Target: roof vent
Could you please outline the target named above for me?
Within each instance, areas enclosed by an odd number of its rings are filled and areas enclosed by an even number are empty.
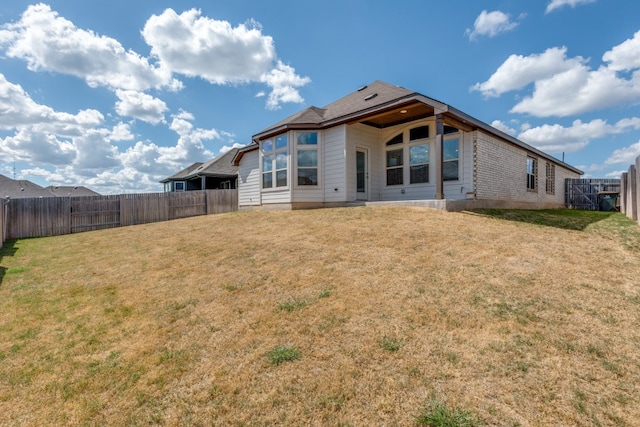
[[[357,91],[361,91],[367,88],[368,86],[369,85],[365,85],[357,89]]]
[[[374,98],[379,94],[375,93],[372,93],[374,94],[371,94],[365,97],[364,100],[366,101],[370,100]]]

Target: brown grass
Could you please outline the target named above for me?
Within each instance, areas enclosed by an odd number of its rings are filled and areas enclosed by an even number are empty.
[[[493,218],[477,213],[448,213],[418,208],[353,208],[289,212],[240,212],[64,236],[8,242],[0,254],[3,273],[0,289],[0,421],[5,425],[328,425],[333,426],[413,425],[426,402],[435,399],[473,414],[489,425],[634,425],[640,417],[640,252],[604,227],[607,217],[578,231]],[[278,348],[297,348],[300,359],[273,364],[269,356]]]

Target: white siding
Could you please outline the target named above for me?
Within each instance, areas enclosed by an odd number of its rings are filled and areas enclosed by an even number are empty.
[[[380,152],[378,162],[375,167],[379,171],[378,176],[380,184],[380,200],[386,201],[397,200],[424,200],[435,199],[436,191],[436,166],[434,161],[435,147],[435,119],[427,119],[385,129],[381,134],[379,148]],[[429,182],[422,184],[409,184],[409,176],[405,173],[404,185],[386,186],[386,149],[385,142],[400,133],[416,127],[427,125],[430,127],[428,140],[430,156],[429,173]],[[459,179],[455,181],[445,181],[443,187],[445,199],[450,200],[466,199],[466,192],[473,192],[473,133],[460,131],[457,135],[459,142]],[[405,153],[405,170],[408,162],[408,153]],[[457,137],[453,135],[445,135],[445,139]]]
[[[238,188],[239,206],[257,206],[261,204],[260,195],[260,176],[258,160],[259,156],[258,150],[247,152],[242,158],[238,170]]]
[[[322,175],[324,182],[324,202],[343,202],[347,200],[346,195],[346,168],[345,151],[346,127],[343,125],[323,131],[323,158],[324,162]]]
[[[380,200],[380,170],[379,166],[380,160],[380,131],[372,127],[360,124],[345,126],[346,130],[346,181],[347,201],[355,201],[357,196],[356,167],[356,148],[359,147],[368,149],[368,163],[367,167],[369,176],[368,183],[368,188],[369,200],[374,201]]]

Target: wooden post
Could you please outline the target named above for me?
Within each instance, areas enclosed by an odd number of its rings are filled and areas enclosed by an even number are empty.
[[[635,173],[636,177],[635,184],[635,204],[636,220],[640,226],[640,168],[640,156],[637,156],[635,164]]]
[[[442,114],[436,114],[436,138],[434,162],[435,166],[435,179],[436,191],[435,198],[439,200],[444,199],[443,182],[443,138],[444,128]]]
[[[637,178],[636,177],[637,173],[636,169],[635,164],[629,167],[628,174],[628,181],[627,210],[627,216],[634,221],[638,219],[637,210],[638,206],[637,193],[636,182]]]
[[[628,176],[627,172],[623,172],[620,179],[620,195],[619,193],[620,201],[620,212],[626,214],[627,206],[627,186]]]

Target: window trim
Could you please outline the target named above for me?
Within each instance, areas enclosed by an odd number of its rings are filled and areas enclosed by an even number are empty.
[[[538,192],[538,159],[527,154],[526,171],[526,187],[527,191],[532,192]],[[532,167],[532,173],[529,173],[529,169],[530,160]]]
[[[302,130],[295,132],[295,156],[294,154],[295,162],[295,175],[294,186],[297,188],[311,190],[322,188],[321,183],[321,167],[320,167],[322,159],[322,136],[321,132],[308,130],[307,131]],[[305,151],[316,151],[316,166],[299,166],[299,153]],[[316,184],[300,184],[299,170],[313,170],[314,168],[316,172]],[[304,134],[316,134],[316,144],[300,143],[299,137]]]
[[[461,140],[462,138],[459,130],[453,132],[449,132],[443,135],[443,150],[442,157],[443,155],[442,170],[443,182],[460,182],[461,178],[460,168],[461,146]],[[447,141],[451,141],[456,140],[458,145],[457,150],[457,157],[453,159],[448,159],[448,160],[444,158],[444,145]],[[444,174],[445,163],[457,162],[457,172],[456,179],[445,179]],[[455,129],[454,127],[448,127],[451,129]],[[452,134],[454,136],[448,136]]]
[[[431,178],[432,168],[430,167],[431,161],[432,145],[435,140],[431,133],[431,128],[433,124],[429,122],[423,123],[412,123],[404,127],[401,131],[397,131],[383,143],[384,152],[383,159],[385,171],[384,178],[384,188],[395,188],[399,186],[422,186],[431,185]],[[411,147],[426,145],[428,148],[429,158],[427,163],[411,164]],[[427,165],[427,182],[411,183],[411,167]],[[388,166],[388,153],[391,151],[402,151],[402,164],[395,166]],[[389,184],[389,171],[393,169],[401,169],[401,183]],[[418,129],[427,128],[421,131],[427,135],[425,137],[412,139],[412,130],[415,135]]]
[[[409,162],[408,166],[409,174],[409,185],[422,184],[430,184],[430,177],[431,149],[431,145],[428,139],[420,139],[412,141],[408,146],[409,156]],[[420,163],[411,163],[411,149],[415,147],[419,147],[422,146],[427,146],[427,161]],[[415,182],[415,183],[411,181],[411,168],[414,166],[426,166],[427,180],[422,182]]]
[[[261,141],[260,150],[260,185],[261,191],[282,191],[290,189],[290,170],[289,133],[284,133]],[[286,171],[286,184],[282,186],[277,186],[277,178],[278,172],[281,172]],[[264,171],[264,158],[268,156],[274,156],[271,160],[271,170],[267,172]],[[286,167],[282,168],[278,168],[278,155],[281,155],[284,154],[286,161]],[[271,173],[271,187],[264,187],[264,174]],[[284,137],[286,141],[285,146],[277,147],[278,140]],[[266,142],[270,142],[271,146],[271,151],[265,151],[263,147]]]

